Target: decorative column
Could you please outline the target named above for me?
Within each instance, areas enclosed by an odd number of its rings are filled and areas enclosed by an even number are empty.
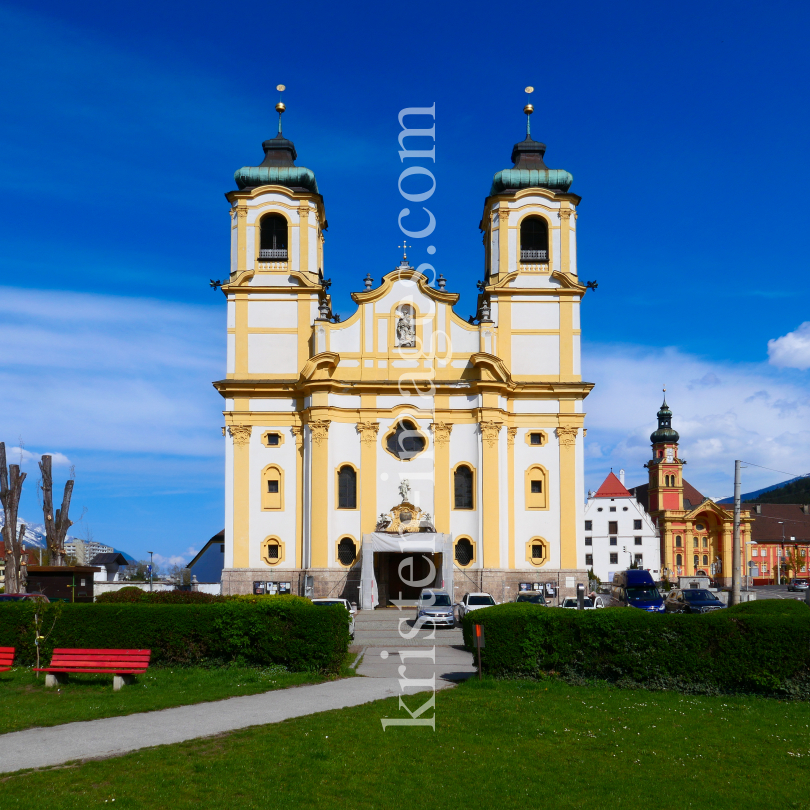
[[[570,273],[570,218],[573,212],[571,209],[565,208],[559,209],[560,223],[560,268],[563,273]]]
[[[574,426],[559,426],[556,430],[559,445],[560,485],[560,552],[561,556],[560,567],[564,569],[575,569],[577,565],[577,553],[576,540],[577,536],[576,471],[576,440],[578,432],[578,428]]]
[[[499,222],[499,275],[505,275],[509,272],[508,257],[508,228],[509,210],[505,203],[501,202],[498,210]],[[516,262],[519,262],[519,256],[516,256]]]
[[[508,565],[510,569],[514,570],[515,566],[515,490],[514,486],[515,476],[514,449],[515,440],[518,429],[517,427],[507,427],[507,462],[508,468],[507,472],[508,500],[509,507],[508,522]]]
[[[228,429],[233,441],[233,564],[234,568],[248,568],[250,556],[249,528],[250,522],[250,485],[249,462],[249,447],[252,429],[252,425],[231,425]]]
[[[326,568],[328,564],[328,516],[329,512],[328,487],[329,480],[328,457],[328,431],[331,420],[314,420],[309,423],[312,439],[311,470],[311,567],[316,568]]]
[[[376,485],[377,440],[379,429],[379,423],[372,421],[357,422],[356,429],[360,437],[361,445],[360,498],[361,534],[374,532],[376,525],[377,506]]]
[[[498,452],[498,436],[502,423],[492,420],[480,422],[483,450],[482,492],[483,542],[483,568],[500,568],[499,541],[499,475]]]
[[[237,263],[236,269],[239,274],[247,269],[246,252],[246,220],[249,209],[245,206],[238,206],[236,209],[237,223]]]
[[[295,566],[298,570],[302,567],[303,555],[303,490],[304,480],[303,471],[304,467],[303,448],[303,426],[293,426],[291,429],[296,445],[296,492],[295,501],[296,519],[295,552]]]
[[[444,422],[433,422],[430,426],[433,433],[434,451],[434,517],[436,531],[440,533],[450,533],[450,503],[453,496],[449,477],[450,473],[449,442],[453,424]]]
[[[308,219],[310,211],[308,204],[303,204],[298,208],[299,220],[299,268],[301,272],[308,273],[308,230],[309,232]]]

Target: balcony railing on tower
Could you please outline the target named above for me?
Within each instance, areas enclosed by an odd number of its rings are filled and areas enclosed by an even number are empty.
[[[259,249],[259,259],[282,260],[280,259],[286,260],[288,257],[288,252],[286,248],[274,248],[270,249]]]
[[[548,250],[521,249],[520,254],[521,261],[547,261],[548,257]]]

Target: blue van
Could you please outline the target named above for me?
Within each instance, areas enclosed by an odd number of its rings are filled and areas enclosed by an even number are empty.
[[[611,586],[610,601],[610,606],[631,607],[653,612],[665,612],[664,600],[657,588],[649,571],[633,569],[628,570],[615,573]]]

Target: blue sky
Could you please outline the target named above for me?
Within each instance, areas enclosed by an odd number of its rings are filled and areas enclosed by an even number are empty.
[[[512,9],[490,3],[270,5],[260,4],[28,2],[0,4],[0,97],[5,114],[0,133],[0,432],[8,447],[23,443],[28,479],[23,514],[39,521],[33,458],[44,451],[62,454],[59,477],[76,467],[75,529],[140,556],[149,548],[179,562],[222,527],[221,403],[209,383],[224,374],[224,303],[207,285],[228,271],[228,204],[234,169],[261,160],[261,141],[275,132],[275,84],[287,84],[285,132],[318,179],[329,217],[325,267],[339,312],[347,313],[367,271],[377,279],[398,261],[398,110],[436,103],[435,267],[462,296],[459,314],[471,314],[484,253],[477,226],[493,172],[509,167],[511,146],[524,134],[523,86],[535,85],[533,135],[548,144],[547,164],[570,171],[582,201],[578,223],[580,275],[600,282],[584,303],[584,372],[597,387],[588,402],[587,486],[596,487],[611,467],[628,469],[628,483],[641,483],[662,382],[667,382],[690,481],[712,497],[730,493],[734,457],[793,473],[810,471],[807,425],[810,354],[807,302],[808,162],[806,157],[808,9],[798,3],[740,4],[542,3]],[[751,490],[788,476],[749,468],[744,487]]]

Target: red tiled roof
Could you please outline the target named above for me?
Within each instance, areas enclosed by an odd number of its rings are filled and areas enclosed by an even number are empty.
[[[810,543],[810,514],[805,514],[801,504],[769,504],[743,503],[741,508],[749,510],[753,519],[752,530],[752,539],[759,543],[769,543],[777,542],[781,544],[784,535],[786,545],[790,543],[790,538],[794,537],[797,543]]]
[[[630,492],[624,486],[615,474],[611,471],[606,478],[595,495],[594,497],[601,498],[631,497]]]

